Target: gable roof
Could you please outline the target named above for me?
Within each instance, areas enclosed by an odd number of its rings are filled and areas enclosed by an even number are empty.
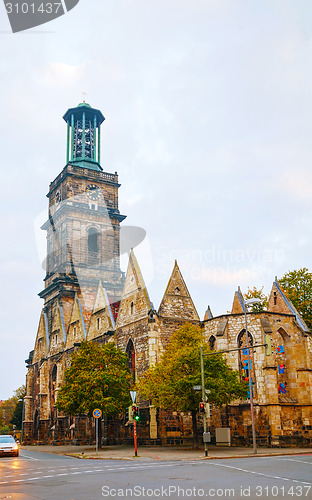
[[[288,312],[294,315],[299,326],[305,333],[310,333],[309,329],[302,317],[281,287],[277,280],[274,280],[269,300],[268,310],[279,312]],[[279,310],[281,307],[280,303],[275,306],[274,301],[274,293],[277,293],[282,301],[282,305],[283,311]]]
[[[245,304],[244,299],[239,286],[238,289],[235,293],[232,307],[231,314],[245,313]]]
[[[187,320],[199,321],[200,319],[192,299],[179,268],[176,260],[171,275],[158,311],[159,316],[167,317],[180,318]]]
[[[124,287],[116,322],[116,329],[124,325],[148,316],[148,312],[153,308],[142,274],[133,250],[131,249],[127,271],[125,279]],[[129,304],[133,301],[133,314],[129,315]]]

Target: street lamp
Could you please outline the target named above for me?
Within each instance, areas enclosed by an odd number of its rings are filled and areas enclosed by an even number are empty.
[[[248,354],[249,382],[249,388],[250,408],[251,414],[252,430],[253,450],[254,454],[257,454],[257,448],[256,439],[255,426],[254,415],[253,400],[252,377],[251,378],[252,370],[251,372],[252,364],[252,360],[251,351],[249,347],[249,343],[247,323],[247,308],[251,305],[262,302],[259,298],[252,298],[245,301],[244,302],[245,327],[246,335],[246,346]]]

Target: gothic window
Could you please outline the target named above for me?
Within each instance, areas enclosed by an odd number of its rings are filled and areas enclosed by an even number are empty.
[[[38,341],[39,353],[41,354],[43,347],[43,338],[40,338]]]
[[[248,382],[250,374],[252,379],[253,385],[253,395],[255,395],[255,380],[254,359],[252,349],[250,349],[250,354],[247,348],[247,344],[246,331],[245,329],[240,332],[238,336],[237,341],[238,347],[243,350],[238,350],[239,356],[238,354],[239,364],[239,369],[241,380]],[[249,347],[253,346],[253,339],[252,335],[248,332],[248,345]]]
[[[273,344],[273,351],[275,354],[277,365],[277,385],[279,396],[279,400],[282,402],[286,400],[289,396],[290,388],[288,383],[289,381],[289,374],[291,367],[287,362],[287,346],[289,337],[283,328],[279,328],[277,336],[277,345]]]
[[[216,341],[216,337],[213,335],[211,335],[208,342],[209,342],[209,344],[210,350],[214,350],[215,348]]]
[[[134,304],[135,303],[131,302],[130,308],[131,316],[133,314],[134,310]]]
[[[51,406],[51,413],[52,421],[54,421],[54,406],[56,398],[56,393],[55,393],[57,382],[57,365],[55,364],[52,371],[50,382],[50,386]]]
[[[274,305],[277,305],[277,292],[274,292]]]
[[[99,316],[97,319],[97,329],[100,330],[101,323],[101,319]]]
[[[88,250],[93,253],[98,253],[99,247],[99,234],[96,228],[90,228],[88,231]]]
[[[132,339],[129,339],[126,350],[127,358],[127,364],[129,369],[133,376],[133,379],[135,379],[135,352],[134,345]]]

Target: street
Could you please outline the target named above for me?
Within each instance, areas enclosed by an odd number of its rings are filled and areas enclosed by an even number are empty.
[[[196,498],[200,497],[213,498],[294,498],[305,498],[312,499],[312,455],[300,455],[265,457],[253,457],[233,459],[171,461],[157,461],[153,459],[133,460],[84,460],[48,453],[21,450],[20,457],[16,458],[6,457],[0,459],[0,500],[28,500],[32,499],[51,500],[93,500],[107,498]]]

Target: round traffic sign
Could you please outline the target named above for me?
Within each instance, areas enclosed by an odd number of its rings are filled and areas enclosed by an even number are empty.
[[[102,413],[100,409],[94,409],[93,414],[94,418],[100,418],[102,415]]]

